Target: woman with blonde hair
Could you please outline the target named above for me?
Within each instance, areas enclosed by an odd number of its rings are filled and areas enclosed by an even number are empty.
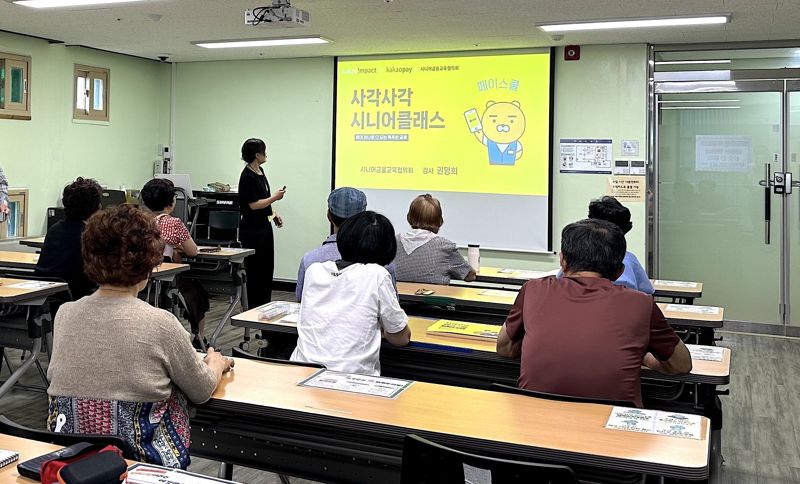
[[[452,278],[467,281],[475,281],[476,274],[456,248],[455,243],[437,234],[444,222],[440,202],[430,194],[418,195],[412,202],[407,215],[407,220],[411,227],[408,231],[397,235],[397,250],[394,262],[398,281],[418,282],[448,285]]]

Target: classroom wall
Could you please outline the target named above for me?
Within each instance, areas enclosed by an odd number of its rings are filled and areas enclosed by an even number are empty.
[[[152,165],[158,154],[158,143],[168,143],[169,135],[170,70],[167,64],[89,49],[49,43],[43,40],[0,32],[0,51],[31,56],[31,121],[0,119],[0,145],[2,152],[0,163],[9,180],[10,186],[28,188],[30,195],[28,210],[28,234],[32,236],[44,234],[46,226],[46,208],[58,204],[63,187],[77,176],[93,177],[110,188],[139,187],[152,176]],[[110,121],[105,123],[72,121],[74,63],[109,68],[111,72],[109,100]]]
[[[286,228],[276,232],[276,278],[295,279],[298,262],[303,253],[320,244],[329,230],[325,216],[327,195],[330,189],[331,169],[333,102],[333,58],[182,63],[177,66],[175,155],[177,173],[189,173],[198,188],[212,180],[235,184],[243,165],[239,158],[241,142],[248,137],[263,137],[268,143],[267,174],[273,187],[287,185],[287,196],[275,206],[286,219]],[[620,154],[620,139],[640,140],[640,159],[645,159],[647,114],[646,107],[646,45],[637,45],[583,46],[581,61],[564,62],[562,48],[555,51],[554,156],[557,160],[559,138],[610,138],[614,140],[615,157]],[[606,175],[559,174],[555,164],[553,205],[554,249],[558,250],[561,229],[566,223],[586,217],[588,201],[606,193]],[[482,265],[509,266],[533,269],[552,269],[557,263],[557,256],[483,250]],[[645,218],[644,202],[627,203],[633,214],[634,229],[628,234],[629,248],[644,262]],[[445,215],[458,207],[444,207]]]

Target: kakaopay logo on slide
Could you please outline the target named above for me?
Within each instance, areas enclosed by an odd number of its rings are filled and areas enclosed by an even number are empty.
[[[483,116],[479,118],[476,109],[471,109],[465,112],[465,116],[469,129],[481,143],[487,147],[488,160],[490,165],[500,165],[513,166],[523,153],[523,148],[520,139],[525,131],[526,123],[525,116],[518,101],[502,102],[488,101]]]

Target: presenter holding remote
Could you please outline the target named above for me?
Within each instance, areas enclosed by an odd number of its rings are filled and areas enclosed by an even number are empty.
[[[249,308],[256,307],[271,301],[271,295],[274,267],[274,241],[270,218],[279,229],[283,226],[283,220],[274,209],[273,204],[284,197],[286,186],[271,194],[270,185],[261,166],[267,161],[266,144],[262,139],[252,138],[245,141],[241,149],[242,160],[247,163],[240,176],[238,188],[240,211],[239,241],[244,248],[255,249],[255,254],[244,259],[247,278],[247,295]]]

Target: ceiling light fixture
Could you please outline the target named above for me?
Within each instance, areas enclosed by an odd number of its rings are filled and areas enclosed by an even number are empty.
[[[729,59],[719,59],[715,60],[690,60],[668,61],[655,61],[655,65],[672,65],[695,64],[730,64],[732,61]]]
[[[63,7],[86,6],[121,3],[127,2],[142,1],[140,0],[14,0],[13,3],[18,5],[36,8],[54,8]]]
[[[663,106],[659,109],[666,110],[697,110],[720,109],[740,109],[742,106]]]
[[[684,26],[718,24],[730,23],[731,14],[720,15],[681,17],[647,18],[631,19],[624,19],[602,20],[567,23],[556,23],[540,24],[536,26],[546,32],[565,32],[591,30],[621,29],[655,27]]]
[[[249,39],[235,40],[203,41],[195,41],[191,43],[199,47],[212,49],[225,48],[264,47],[316,44],[321,44],[330,43],[330,40],[320,37],[294,37],[292,38]]]

